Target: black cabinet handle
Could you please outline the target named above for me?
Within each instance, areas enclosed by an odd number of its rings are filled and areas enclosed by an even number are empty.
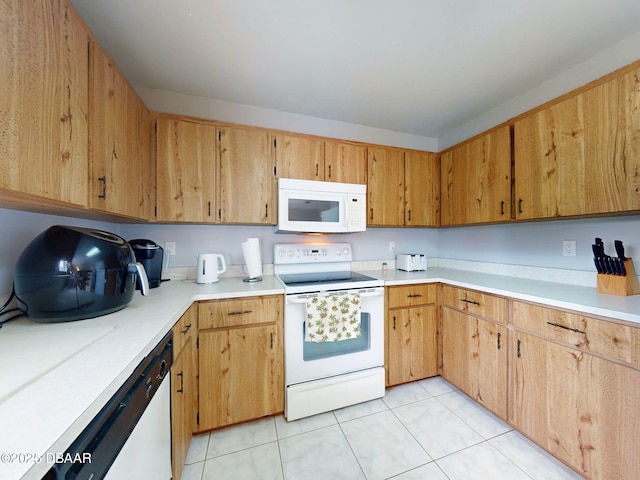
[[[190,329],[192,325],[191,324],[187,324],[189,325],[186,325],[184,330],[181,331],[182,334],[186,334]]]
[[[586,336],[586,332],[578,329],[558,324],[559,323],[547,322],[546,323],[552,326],[557,327],[571,331],[575,332],[576,333],[585,334]]]
[[[176,375],[179,377],[180,377],[180,387],[177,391],[177,393],[183,393],[184,391],[184,372],[181,372]]]
[[[242,315],[250,313],[252,313],[252,310],[245,310],[243,311],[239,311],[229,312],[226,314],[230,316],[233,315]]]
[[[523,203],[523,199],[521,198],[519,198],[518,203],[518,213],[521,214],[523,213],[522,205]]]
[[[501,334],[499,331],[497,334],[497,348],[498,350],[501,349]]]
[[[521,356],[521,340],[518,340],[517,343],[517,357],[520,358]]]
[[[504,215],[505,214],[504,205],[505,207],[505,202],[503,201],[501,201],[501,215]]]
[[[274,334],[272,333],[270,333],[270,348],[273,349],[274,344],[273,339],[274,341]]]
[[[407,298],[416,298],[421,297],[424,295],[420,294],[409,294],[408,293]]]
[[[396,318],[394,315],[393,320],[393,329],[396,330]]]
[[[107,184],[106,176],[103,176],[98,179],[102,184],[102,194],[97,196],[100,198],[104,200],[106,200],[106,182]]]
[[[461,297],[460,301],[470,304],[471,304],[475,305],[480,306],[480,303],[476,301],[466,300],[468,299],[462,299]]]
[[[411,219],[411,210],[408,210],[408,220],[410,223]]]
[[[328,177],[331,178],[332,176],[332,167],[330,164],[328,167]]]

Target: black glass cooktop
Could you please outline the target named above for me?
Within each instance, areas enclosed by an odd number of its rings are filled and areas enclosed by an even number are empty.
[[[375,281],[378,279],[355,272],[347,271],[339,271],[337,272],[329,272],[309,273],[291,274],[279,275],[279,277],[284,284],[291,287],[320,285],[336,283],[354,283],[370,281]]]

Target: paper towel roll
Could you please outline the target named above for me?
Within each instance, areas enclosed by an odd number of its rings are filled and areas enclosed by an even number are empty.
[[[248,238],[242,245],[243,252],[247,273],[250,279],[256,278],[261,276],[263,272],[260,248],[259,238]]]

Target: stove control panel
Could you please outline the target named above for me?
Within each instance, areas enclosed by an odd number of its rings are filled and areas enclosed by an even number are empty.
[[[274,264],[288,264],[338,262],[348,262],[352,261],[352,255],[351,244],[347,243],[325,243],[321,244],[274,244]]]

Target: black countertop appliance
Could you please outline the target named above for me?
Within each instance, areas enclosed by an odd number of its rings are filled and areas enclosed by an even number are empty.
[[[148,278],[150,288],[155,288],[160,286],[162,273],[163,259],[163,249],[153,241],[146,239],[135,239],[129,241],[135,255],[137,261],[141,263],[144,267]],[[141,287],[139,279],[135,288],[139,290]]]
[[[141,264],[137,263],[130,245],[118,235],[95,229],[66,226],[52,226],[34,239],[24,250],[18,260],[15,271],[14,286],[19,309],[29,318],[37,322],[50,323],[86,319],[114,312],[124,307],[131,301],[135,291],[136,279],[140,278],[144,286],[142,293],[146,294],[148,290],[146,274]]]

